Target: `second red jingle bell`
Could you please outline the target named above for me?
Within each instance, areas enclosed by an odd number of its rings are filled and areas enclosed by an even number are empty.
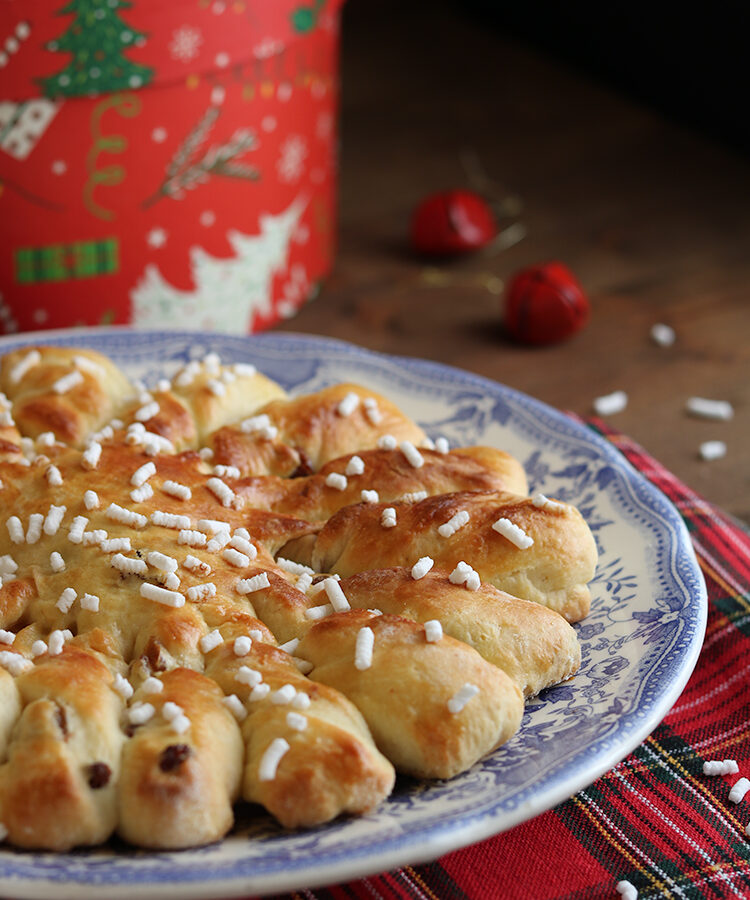
[[[518,272],[509,283],[505,298],[505,326],[511,337],[522,343],[538,345],[552,344],[565,340],[583,328],[587,322],[590,314],[589,302],[581,286],[571,271],[562,263],[555,261],[531,266]]]

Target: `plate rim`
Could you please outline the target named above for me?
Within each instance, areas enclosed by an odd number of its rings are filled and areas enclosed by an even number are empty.
[[[672,679],[659,704],[616,746],[600,755],[598,763],[586,772],[574,771],[541,796],[527,798],[510,811],[496,808],[450,828],[443,823],[437,833],[429,832],[418,842],[379,851],[376,857],[364,853],[356,857],[324,862],[307,873],[306,888],[355,879],[408,864],[417,865],[501,833],[539,815],[585,788],[612,768],[644,740],[665,717],[685,687],[695,667],[703,644],[708,611],[706,587],[685,522],[668,497],[639,471],[613,444],[589,428],[584,422],[516,388],[469,370],[429,359],[387,353],[328,336],[295,332],[266,332],[250,335],[158,329],[140,331],[126,326],[98,326],[19,333],[0,337],[0,353],[6,352],[5,347],[52,343],[84,336],[89,344],[106,335],[131,335],[130,339],[166,337],[205,343],[215,339],[246,342],[250,350],[253,343],[296,343],[337,348],[355,356],[359,354],[427,376],[448,374],[512,397],[525,406],[551,416],[557,425],[564,424],[566,433],[593,445],[603,457],[623,470],[629,485],[633,481],[648,496],[650,509],[656,501],[661,516],[673,531],[674,542],[691,558],[699,594],[692,600],[697,617],[688,652],[681,659],[678,675]],[[33,879],[8,883],[0,871],[0,884],[4,890],[25,887],[30,890],[12,894],[18,897],[100,896],[104,884],[111,897],[130,895],[136,886],[141,897],[172,897],[177,889],[183,897],[207,897],[206,890],[238,897],[250,889],[258,895],[300,888],[300,869],[286,873],[263,873],[253,878],[251,884],[243,877],[203,881],[179,880],[175,882],[98,883],[80,879],[39,881],[38,893]],[[1,856],[16,851],[3,848]]]

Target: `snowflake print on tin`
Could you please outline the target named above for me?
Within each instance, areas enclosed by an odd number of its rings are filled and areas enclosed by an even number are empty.
[[[324,111],[319,114],[316,123],[316,137],[322,140],[327,140],[331,138],[334,130],[334,115],[329,111]]]
[[[9,305],[4,300],[2,293],[0,293],[0,322],[5,333],[13,333],[18,331],[18,324],[14,316],[13,311]]]
[[[153,248],[158,249],[162,247],[166,244],[168,235],[166,231],[162,228],[153,228],[147,233],[146,240],[149,246]]]
[[[301,263],[296,263],[291,266],[289,273],[289,280],[282,286],[282,296],[277,305],[277,311],[284,319],[293,316],[309,294],[310,285],[306,269]]]
[[[305,139],[299,135],[291,135],[282,144],[279,158],[277,162],[277,171],[280,180],[286,183],[296,182],[300,179],[304,171],[304,162],[307,156],[307,145]]]
[[[269,37],[263,40],[253,48],[253,55],[259,59],[267,59],[280,53],[283,49],[284,44]]]
[[[202,33],[199,28],[188,25],[184,25],[174,31],[168,48],[170,54],[173,59],[183,62],[189,62],[198,56],[203,40]]]

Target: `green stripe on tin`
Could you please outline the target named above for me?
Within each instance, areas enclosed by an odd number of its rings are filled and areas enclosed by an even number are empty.
[[[113,237],[95,241],[80,241],[67,244],[57,244],[40,247],[19,248],[15,253],[15,266],[16,282],[23,284],[27,284],[80,279],[112,274],[119,270],[119,240]]]

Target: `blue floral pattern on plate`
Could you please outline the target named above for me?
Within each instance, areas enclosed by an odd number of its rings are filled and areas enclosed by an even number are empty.
[[[574,679],[528,702],[521,730],[510,742],[467,772],[445,783],[399,782],[393,796],[370,816],[342,820],[301,833],[284,832],[266,816],[240,808],[235,832],[220,844],[178,853],[139,852],[118,844],[60,855],[0,849],[0,894],[9,897],[129,897],[212,897],[275,892],[330,883],[429,859],[510,828],[571,796],[619,761],[654,728],[675,702],[695,664],[705,630],[706,590],[682,519],[672,505],[608,443],[562,413],[501,384],[433,362],[386,356],[333,340],[299,335],[270,334],[251,336],[95,329],[52,332],[0,339],[0,353],[26,342],[88,347],[108,354],[131,375],[150,383],[172,374],[187,361],[217,351],[225,362],[250,362],[291,391],[308,392],[338,381],[357,381],[384,393],[435,437],[445,435],[453,445],[489,444],[508,450],[524,462],[532,489],[577,505],[594,533],[601,559],[592,586],[594,600],[591,613],[577,628],[582,647],[583,665]]]

